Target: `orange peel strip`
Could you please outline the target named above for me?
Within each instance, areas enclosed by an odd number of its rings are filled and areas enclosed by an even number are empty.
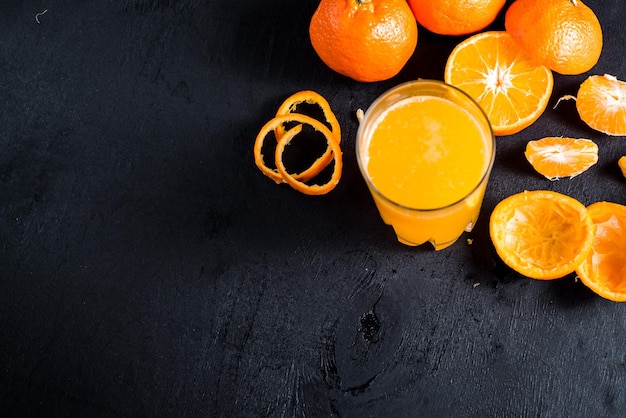
[[[262,149],[269,132],[272,131],[277,123],[273,118],[263,126],[257,135],[255,141],[253,150],[254,156],[254,160],[256,165],[264,175],[271,179],[277,183],[283,183],[284,179],[277,169],[272,169],[266,165]]]
[[[300,103],[314,104],[320,107],[326,120],[330,126],[331,131],[339,144],[341,141],[341,131],[339,123],[335,115],[332,111],[330,105],[326,99],[317,92],[310,90],[304,90],[295,93],[286,99],[277,110],[276,115],[277,116],[293,113],[299,113],[295,110]],[[285,126],[282,124],[275,128],[275,134],[277,139],[280,139],[285,133]]]
[[[254,157],[255,163],[262,173],[277,183],[288,182],[278,169],[273,169],[267,166],[262,151],[263,145],[270,131],[275,130],[277,126],[281,126],[288,122],[295,122],[309,125],[324,135],[329,145],[326,150],[310,167],[298,174],[289,174],[289,177],[299,182],[305,182],[310,180],[317,175],[335,158],[333,144],[337,143],[337,149],[340,151],[338,142],[330,130],[321,122],[311,117],[301,114],[291,113],[289,114],[277,116],[266,123],[261,129],[257,135],[254,145]],[[302,130],[300,125],[298,130],[294,132],[289,141],[298,133]],[[285,133],[283,137],[292,130],[298,128],[298,125]]]
[[[302,124],[297,125],[293,128],[287,131],[278,141],[275,153],[277,170],[285,181],[293,188],[304,194],[311,195],[320,195],[325,194],[334,189],[340,180],[342,169],[342,153],[339,144],[330,130],[324,125],[318,121],[312,119],[315,123],[310,125],[323,134],[328,144],[328,149],[331,150],[332,159],[334,159],[333,173],[329,181],[321,185],[308,185],[291,174],[288,173],[282,160],[282,156],[286,147],[291,141],[296,136],[302,131]],[[322,157],[319,158],[311,167],[315,166]]]

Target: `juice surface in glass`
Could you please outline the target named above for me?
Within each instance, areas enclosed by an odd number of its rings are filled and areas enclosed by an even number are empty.
[[[494,156],[494,138],[487,118],[475,102],[458,89],[437,81],[417,81],[398,86],[377,99],[365,115],[358,132],[357,151],[359,165],[383,220],[393,226],[398,240],[411,246],[431,242],[438,251],[454,243],[464,231],[470,231],[477,220]]]

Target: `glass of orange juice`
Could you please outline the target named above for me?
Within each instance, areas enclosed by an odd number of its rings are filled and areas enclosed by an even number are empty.
[[[452,245],[465,231],[471,231],[477,220],[495,156],[495,138],[486,115],[472,98],[457,88],[436,80],[417,80],[398,85],[377,98],[365,113],[357,132],[356,149],[358,165],[384,222],[392,226],[399,241],[412,246],[430,242],[437,251]]]

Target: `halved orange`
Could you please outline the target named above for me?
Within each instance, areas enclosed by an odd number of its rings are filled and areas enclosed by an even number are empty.
[[[546,280],[560,278],[574,271],[589,254],[593,241],[595,228],[586,207],[576,199],[557,192],[547,190],[523,191],[510,196],[497,203],[490,218],[490,235],[497,253],[504,263],[519,273],[530,278]]]
[[[576,270],[577,275],[586,286],[599,295],[609,300],[621,302],[626,300],[626,206],[610,202],[597,202],[587,207],[590,215],[596,227],[596,233],[590,253]]]
[[[524,155],[536,171],[550,180],[555,180],[566,177],[572,178],[582,173],[587,170],[597,162],[598,158],[598,146],[592,141],[588,139],[578,138],[579,139],[564,137],[548,137],[540,139],[528,141]]]
[[[626,82],[622,81],[611,75],[606,74],[602,76],[594,75],[587,78],[580,86],[576,97],[576,106],[581,119],[592,128],[608,135],[618,136],[622,136],[626,135]]]
[[[618,166],[619,166],[624,177],[626,177],[626,156],[623,156],[619,158],[618,162]]]
[[[500,136],[514,134],[529,126],[539,118],[546,108],[553,89],[553,74],[547,67],[538,65],[531,60],[505,31],[488,31],[471,36],[458,44],[453,50],[448,58],[445,68],[444,81],[459,88],[475,99],[487,115],[495,135]]]

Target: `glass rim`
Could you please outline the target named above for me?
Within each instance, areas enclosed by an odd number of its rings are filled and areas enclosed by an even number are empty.
[[[359,169],[369,188],[379,197],[386,202],[401,209],[409,211],[430,213],[439,211],[454,207],[462,203],[479,189],[488,178],[495,162],[496,146],[496,139],[492,129],[490,121],[482,108],[474,99],[465,92],[457,87],[439,80],[429,79],[419,79],[401,83],[385,91],[373,101],[364,113],[362,120],[357,130],[355,147],[356,151],[357,162]],[[464,98],[476,109],[478,114],[483,118],[491,141],[491,157],[486,165],[478,183],[466,194],[458,200],[444,206],[433,208],[418,208],[404,205],[393,200],[384,195],[372,182],[362,159],[360,149],[362,144],[366,122],[371,114],[380,103],[386,98],[397,91],[417,84],[430,85],[440,88],[450,89]],[[423,95],[434,97],[433,94]],[[450,100],[444,97],[443,100]]]

